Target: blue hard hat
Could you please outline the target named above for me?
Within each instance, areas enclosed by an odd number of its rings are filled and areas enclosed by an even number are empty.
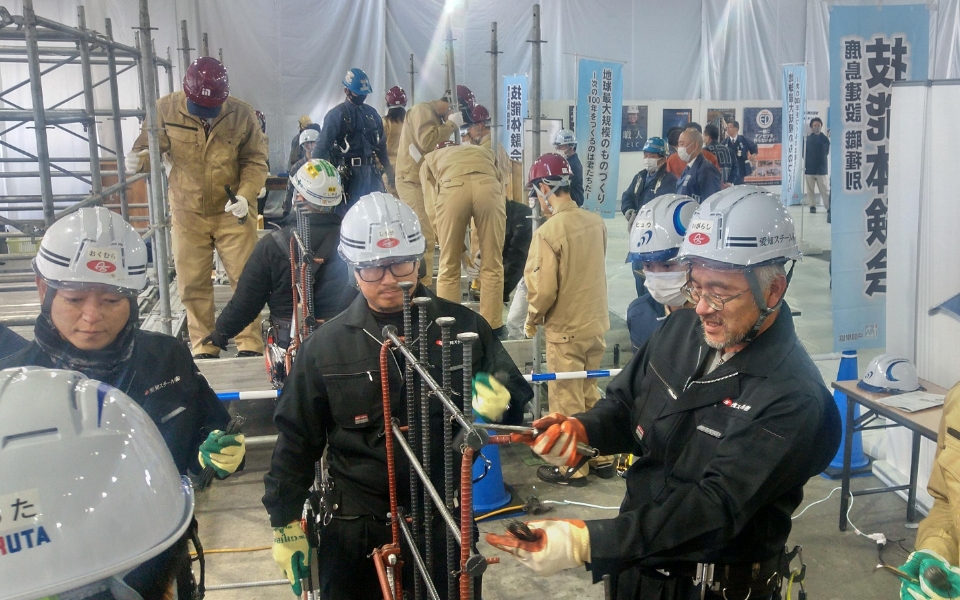
[[[659,137],[650,137],[642,149],[643,152],[656,153],[662,155],[666,155],[666,145],[663,139]]]
[[[369,79],[363,70],[356,68],[351,68],[345,75],[342,83],[344,87],[354,94],[360,96],[364,96],[370,94],[372,90]]]

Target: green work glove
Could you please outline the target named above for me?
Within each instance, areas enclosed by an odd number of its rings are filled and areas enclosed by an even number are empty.
[[[920,550],[910,554],[907,561],[899,570],[920,581],[919,583],[903,580],[901,586],[901,600],[943,600],[960,597],[960,569],[953,567],[938,554],[930,550]]]
[[[298,597],[302,595],[301,579],[309,575],[310,553],[308,541],[299,521],[294,521],[284,527],[274,528],[273,558],[286,578],[290,581],[294,595]]]
[[[235,472],[239,467],[245,454],[245,436],[241,434],[226,434],[220,430],[214,430],[209,435],[207,439],[201,444],[198,457],[201,468],[209,466],[213,468],[218,478],[222,479]]]
[[[496,422],[500,420],[509,405],[511,396],[506,387],[490,374],[479,371],[472,380],[472,407],[475,414],[489,422]]]

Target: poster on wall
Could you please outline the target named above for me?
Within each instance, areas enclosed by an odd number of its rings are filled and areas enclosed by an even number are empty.
[[[663,109],[662,124],[662,137],[666,140],[668,134],[670,130],[676,127],[685,128],[689,123],[693,121],[692,113],[692,109]]]
[[[503,139],[502,143],[505,151],[512,160],[523,161],[524,140],[523,123],[526,116],[526,76],[504,76],[503,86],[504,100],[503,112],[504,116]]]
[[[795,65],[784,65],[782,85],[783,111],[783,124],[781,137],[783,145],[782,156],[782,168],[783,172],[781,192],[781,201],[787,205],[801,204],[803,198],[802,177],[803,158],[802,153],[804,134],[804,120],[806,89],[806,72],[805,65],[797,64]]]
[[[630,105],[622,106],[621,152],[641,152],[647,138],[648,110],[648,106]]]
[[[719,131],[720,137],[716,142],[721,143],[727,138],[726,125],[736,120],[736,108],[708,108],[707,113],[707,123],[715,125]]]
[[[569,124],[568,129],[575,131],[575,119],[576,105],[569,105],[568,110],[568,122]]]
[[[581,59],[578,64],[577,109],[576,113],[578,152],[583,165],[584,208],[597,213],[603,217],[613,217],[618,207],[617,185],[620,157],[620,144],[617,139],[621,130],[622,80],[622,64],[585,59]]]
[[[757,145],[758,151],[752,174],[744,179],[745,184],[777,186],[781,184],[782,176],[781,158],[782,112],[782,107],[754,108],[743,108],[744,114],[742,129],[744,136],[752,141]]]
[[[896,81],[922,80],[928,77],[929,13],[925,5],[884,5],[880,6],[834,6],[831,13],[829,39],[830,75],[831,200],[832,293],[834,348],[838,350],[886,347],[887,207],[891,85]]]

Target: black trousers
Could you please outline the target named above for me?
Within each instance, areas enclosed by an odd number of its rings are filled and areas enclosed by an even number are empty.
[[[391,542],[391,529],[389,523],[371,517],[333,518],[321,533],[318,551],[318,560],[321,596],[322,600],[382,600],[382,595],[379,581],[371,554],[372,550]],[[433,532],[433,551],[434,561],[432,577],[440,597],[447,597],[447,587],[445,525],[440,516],[435,514]],[[414,561],[405,544],[401,542],[403,553],[403,585],[406,590],[412,590],[415,571]],[[475,597],[480,598],[480,577],[474,581]]]
[[[701,596],[700,586],[695,586],[691,577],[669,577],[635,568],[631,568],[621,572],[612,578],[613,592],[613,597],[619,600],[700,600]],[[750,600],[781,600],[780,593],[766,596],[750,596]],[[704,597],[713,600],[723,600],[723,595],[707,591]],[[728,593],[725,600],[744,600],[743,597]]]

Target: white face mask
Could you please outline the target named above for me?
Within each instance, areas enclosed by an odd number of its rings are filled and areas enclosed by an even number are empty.
[[[681,290],[687,281],[687,271],[678,271],[676,272],[645,272],[645,281],[644,285],[654,300],[664,305],[677,307],[683,305],[686,301]]]
[[[677,154],[682,161],[686,163],[689,163],[691,159],[691,155],[687,152],[686,147],[679,146],[677,150]]]
[[[659,158],[644,158],[645,165],[648,172],[652,173],[657,171],[659,167]]]

